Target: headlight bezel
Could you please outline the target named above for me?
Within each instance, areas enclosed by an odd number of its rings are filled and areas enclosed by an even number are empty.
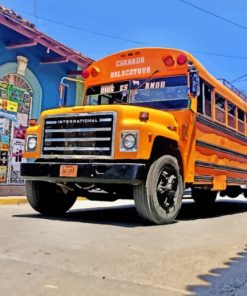
[[[31,135],[27,135],[26,140],[25,150],[28,152],[32,152],[36,150],[37,146],[37,135],[33,134],[29,134]],[[35,142],[33,147],[34,148],[30,147],[30,141],[31,141],[34,140]]]
[[[139,131],[135,130],[124,130],[126,131],[122,131],[120,135],[120,151],[123,152],[137,152],[138,148],[139,136]],[[127,139],[129,138],[127,137],[132,137],[133,139],[133,144],[130,146],[128,146],[127,142],[129,141],[129,144],[131,141]]]

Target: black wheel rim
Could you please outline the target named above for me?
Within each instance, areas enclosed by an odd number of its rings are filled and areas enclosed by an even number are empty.
[[[178,175],[176,170],[173,165],[167,164],[162,168],[162,169],[159,176],[156,189],[157,191],[157,197],[160,207],[168,213],[175,209],[176,200],[178,184]]]

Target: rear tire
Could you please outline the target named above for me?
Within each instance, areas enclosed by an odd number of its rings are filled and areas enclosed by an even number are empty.
[[[145,183],[144,181],[140,185],[134,186],[134,198],[136,209],[139,215],[145,219],[157,224],[168,224],[173,222],[177,216],[182,204],[183,188],[183,184],[177,160],[174,156],[166,155],[159,158],[151,164]]]
[[[77,196],[73,191],[68,191],[65,193],[62,188],[54,183],[38,181],[26,181],[26,185],[27,197],[29,203],[33,209],[40,213],[44,215],[49,215],[54,216],[63,214],[72,207],[76,200]]]
[[[218,191],[213,191],[202,189],[192,188],[192,198],[198,207],[207,209],[213,206],[214,206]]]

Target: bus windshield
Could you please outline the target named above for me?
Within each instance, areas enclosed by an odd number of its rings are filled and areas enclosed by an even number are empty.
[[[86,105],[98,105],[117,104],[121,103],[148,107],[160,109],[180,109],[188,107],[188,97],[187,76],[183,75],[183,76],[166,77],[162,78],[157,78],[142,80],[123,81],[123,82],[111,84],[92,87],[89,87],[86,93]]]

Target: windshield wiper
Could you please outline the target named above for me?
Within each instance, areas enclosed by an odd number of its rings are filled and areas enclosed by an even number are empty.
[[[101,94],[101,96],[105,97],[110,100],[113,101],[123,104],[126,104],[126,102],[122,100],[123,99],[124,95],[125,94],[122,94],[122,98],[121,96],[122,99],[112,97],[111,96],[112,94],[124,92],[124,91],[118,92],[120,91],[115,91],[117,92],[113,92],[109,94]]]

